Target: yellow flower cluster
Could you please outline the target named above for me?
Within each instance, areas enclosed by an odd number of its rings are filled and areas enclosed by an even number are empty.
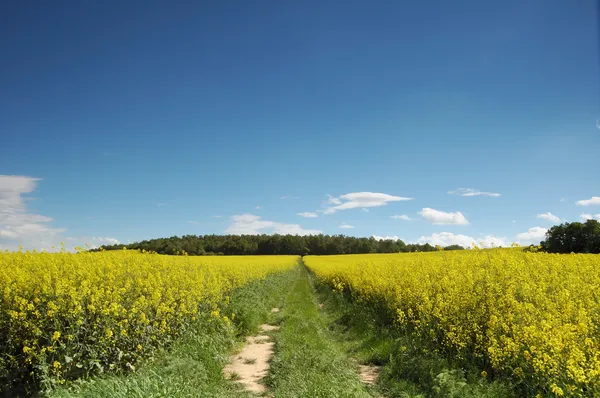
[[[15,374],[31,375],[36,383],[54,382],[96,369],[100,371],[119,367],[132,369],[137,361],[158,347],[164,346],[182,333],[199,316],[216,312],[220,303],[226,302],[230,291],[252,280],[293,268],[297,262],[297,256],[194,257],[184,256],[168,256],[130,251],[93,253],[62,253],[0,252],[0,380],[6,385]]]
[[[422,341],[429,350],[480,366],[482,370],[505,376],[546,396],[600,396],[600,256],[583,254],[564,255],[540,253],[525,253],[518,249],[476,250],[426,253],[382,254],[335,256],[306,256],[305,263],[318,277],[338,291],[346,291],[354,297],[368,301],[394,317],[398,327]]]

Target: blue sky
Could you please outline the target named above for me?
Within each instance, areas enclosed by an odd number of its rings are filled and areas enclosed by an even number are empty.
[[[61,1],[40,3],[1,2],[0,13],[0,248],[29,247],[46,248],[63,240],[67,244],[121,242],[184,234],[280,232],[396,236],[411,242],[449,243],[535,241],[557,220],[576,221],[588,216],[600,217],[600,165],[600,96],[600,82],[597,1],[483,1],[451,1],[340,1],[178,2],[169,4],[160,1],[98,2]]]

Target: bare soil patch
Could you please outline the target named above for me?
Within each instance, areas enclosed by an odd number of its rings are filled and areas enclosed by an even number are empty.
[[[372,365],[359,365],[359,374],[362,381],[366,384],[371,385],[375,385],[380,372],[381,368],[380,366]]]
[[[269,368],[269,364],[274,352],[273,351],[274,344],[271,337],[262,333],[271,331],[279,329],[279,326],[264,324],[260,326],[262,332],[260,335],[247,337],[245,346],[242,351],[231,357],[230,363],[224,369],[225,376],[245,385],[246,389],[257,394],[262,394],[266,392],[266,386],[260,382],[267,375]]]
[[[260,326],[261,328],[261,330],[269,332],[268,331],[278,330],[279,328],[279,326],[270,325],[266,324],[264,324]]]

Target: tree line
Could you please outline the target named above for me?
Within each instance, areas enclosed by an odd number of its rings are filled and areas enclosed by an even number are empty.
[[[600,253],[600,223],[596,220],[588,220],[584,223],[579,222],[565,223],[551,227],[546,234],[546,239],[540,245],[541,250],[550,253],[592,253],[596,254]]]
[[[107,245],[100,247],[104,250],[117,250],[125,248],[136,250],[142,250],[171,255],[187,253],[189,255],[307,255],[359,254],[376,253],[419,252],[435,251],[436,247],[429,244],[407,244],[401,240],[366,238],[360,238],[341,235],[312,235],[308,236],[288,235],[188,235],[146,240],[129,244]],[[443,248],[447,250],[460,250],[465,249],[457,244]],[[101,248],[92,250],[97,252]]]

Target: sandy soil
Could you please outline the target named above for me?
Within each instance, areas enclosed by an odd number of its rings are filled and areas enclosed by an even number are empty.
[[[271,340],[270,336],[263,334],[265,332],[271,331],[279,329],[279,327],[265,324],[261,326],[262,333],[256,336],[251,336],[246,339],[246,344],[241,352],[232,357],[230,363],[225,367],[224,372],[226,377],[231,379],[235,378],[236,381],[244,384],[249,391],[261,394],[266,391],[266,387],[259,382],[268,374],[270,360],[273,355],[273,350],[274,344]],[[271,312],[277,312],[280,310],[275,308]]]
[[[366,384],[373,385],[375,384],[379,375],[380,370],[380,366],[370,365],[359,365],[359,372],[361,380]]]

